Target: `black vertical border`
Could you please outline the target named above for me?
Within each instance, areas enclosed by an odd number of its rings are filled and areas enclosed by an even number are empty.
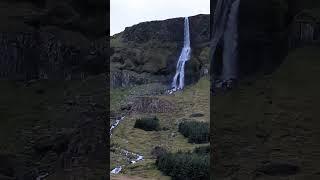
[[[109,132],[110,124],[109,126],[110,120],[110,56],[111,52],[110,45],[110,0],[105,0],[106,4],[106,16],[105,20],[106,24],[106,42],[107,52],[106,67],[105,65],[106,71],[106,107],[106,117],[105,121],[106,127],[106,142],[107,146],[106,151],[107,160],[108,164],[106,166],[107,179],[110,179],[110,136],[108,132]]]
[[[214,159],[213,149],[214,151],[213,144],[214,136],[213,127],[214,123],[213,122],[213,116],[214,108],[213,110],[214,102],[212,91],[212,84],[213,86],[212,77],[213,71],[211,59],[211,49],[209,54],[210,54],[209,58],[210,64],[210,168],[209,170],[210,180],[213,180],[213,173],[214,167],[213,169]],[[214,18],[214,11],[216,3],[216,0],[210,0],[210,41],[212,41],[212,34]]]

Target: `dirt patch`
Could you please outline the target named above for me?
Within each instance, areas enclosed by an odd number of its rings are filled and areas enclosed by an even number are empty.
[[[133,102],[132,109],[131,109],[133,113],[169,113],[174,111],[175,109],[175,105],[171,102],[167,100],[156,97],[136,97]]]

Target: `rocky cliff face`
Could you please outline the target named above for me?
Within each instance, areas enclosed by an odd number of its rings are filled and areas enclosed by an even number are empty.
[[[303,9],[309,9],[320,6],[319,2],[313,0],[301,1],[273,0],[272,1],[266,0],[257,1],[251,0],[241,0],[239,12],[239,67],[241,76],[251,76],[260,72],[269,74],[275,70],[282,62],[289,50],[289,43],[288,41],[290,29],[290,24],[294,16]],[[217,0],[211,2],[211,8],[214,9],[217,2]],[[214,69],[214,71],[220,71],[220,69]]]
[[[76,45],[67,44],[60,36],[53,33],[43,31],[41,32],[1,33],[0,39],[0,47],[1,55],[0,59],[1,77],[3,79],[11,79],[26,80],[42,78],[43,79],[58,79],[62,80],[67,79],[77,79],[84,78],[85,76],[103,73],[105,70],[104,66],[106,57],[106,42],[92,41],[87,41],[88,45],[87,47],[83,47]]]
[[[240,70],[245,78],[241,79],[238,87],[225,95],[218,95],[214,97],[214,105],[211,109],[211,117],[214,124],[211,129],[213,150],[211,156],[211,160],[214,164],[211,169],[215,179],[257,179],[261,180],[282,179],[319,179],[318,170],[319,154],[315,145],[318,144],[317,137],[320,124],[312,119],[317,119],[318,113],[313,110],[319,100],[318,87],[314,78],[319,76],[319,71],[314,70],[319,66],[319,47],[308,47],[297,49],[287,49],[287,38],[289,30],[289,24],[295,13],[301,10],[310,8],[313,2],[313,8],[319,7],[318,3],[312,0],[302,1],[289,1],[281,0],[265,1],[241,0],[239,25],[240,31]],[[249,75],[254,76],[254,80],[250,79]],[[261,72],[269,74],[263,76]]]
[[[288,24],[287,20],[288,10],[287,5],[280,0],[270,1],[265,1],[241,0],[239,11],[238,30],[239,28],[239,44],[238,48],[239,52],[239,67],[240,77],[252,75],[258,72],[270,73],[279,65],[287,54],[288,40]],[[218,51],[216,55],[218,56],[217,60],[221,61],[221,47],[218,47]],[[219,74],[221,70],[219,65],[212,69]],[[215,3],[212,3],[212,8],[215,8]],[[221,65],[221,62],[217,63]],[[212,25],[213,21],[211,21]]]
[[[5,1],[0,4],[1,14],[1,18],[4,23],[0,27],[0,45],[1,57],[0,59],[1,79],[12,79],[27,80],[40,78],[57,79],[77,79],[90,75],[102,73],[105,71],[107,52],[107,40],[105,36],[105,28],[104,24],[105,14],[104,8],[101,9],[102,1],[89,2],[85,1],[53,1],[49,0],[37,1]],[[90,26],[94,26],[96,30],[89,29]]]
[[[87,1],[83,0],[68,0],[64,1],[58,0],[5,0],[0,2],[0,58],[1,100],[3,109],[0,109],[0,179],[34,180],[47,174],[46,179],[106,179],[108,166],[106,149],[108,144],[105,131],[107,127],[106,118],[106,87],[104,74],[109,64],[107,60],[109,51],[106,25],[109,18],[106,18],[106,1],[100,0]],[[12,80],[29,80],[38,78],[47,80],[31,81],[27,84]],[[77,80],[88,77],[88,81],[79,81]],[[75,81],[61,81],[69,78]]]
[[[181,49],[183,45],[184,19],[182,18],[177,18],[161,21],[144,22],[127,28],[122,32],[111,37],[111,87],[129,86],[135,84],[140,84],[154,82],[158,82],[169,83],[175,72],[176,67],[176,63],[180,54]],[[190,17],[190,29],[192,53],[191,59],[186,65],[186,80],[189,84],[196,81],[202,75],[208,71],[208,58],[209,50],[208,46],[209,38],[209,15],[199,15]]]
[[[282,3],[284,1],[259,1],[259,2],[248,0],[241,1],[239,19],[239,35],[240,69],[243,75],[248,75],[254,73],[261,72],[270,73],[280,64],[287,54],[288,50],[288,27],[287,16],[288,12],[287,5]]]

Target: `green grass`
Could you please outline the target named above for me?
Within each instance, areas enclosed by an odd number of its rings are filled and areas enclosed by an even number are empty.
[[[118,88],[116,89],[110,89],[110,110],[113,111],[119,111],[119,110],[121,106],[124,102],[123,102],[129,94],[130,90],[131,89],[123,89]]]
[[[256,166],[255,161],[250,161],[237,153],[243,151],[251,145],[257,147],[249,152],[261,162],[267,160],[281,161],[282,160],[298,162],[305,165],[302,173],[309,174],[317,167],[318,157],[314,151],[315,145],[320,137],[320,124],[318,120],[320,116],[318,108],[318,104],[320,100],[320,87],[318,80],[320,73],[320,47],[305,47],[290,52],[288,56],[278,69],[272,75],[259,77],[251,86],[245,82],[250,80],[244,80],[240,83],[240,87],[224,95],[220,95],[213,97],[214,111],[211,112],[214,125],[213,130],[215,133],[214,142],[217,147],[215,153],[219,156],[223,156],[225,161],[246,161],[245,171],[253,170]]]
[[[155,165],[155,159],[151,154],[154,147],[158,146],[166,148],[169,152],[188,151],[192,151],[194,148],[208,145],[208,143],[199,145],[188,143],[188,139],[178,132],[178,125],[183,119],[207,122],[209,122],[209,88],[210,83],[208,78],[204,77],[198,83],[186,87],[184,91],[175,93],[174,95],[168,95],[156,96],[156,97],[170,101],[177,106],[176,111],[168,113],[144,114],[133,114],[126,117],[124,121],[116,128],[111,139],[111,143],[116,147],[127,149],[130,151],[143,154],[146,160],[140,163],[133,165],[129,165],[122,173],[127,176],[137,176],[149,179],[154,178],[168,178],[159,171]],[[140,129],[134,128],[135,120],[147,116],[157,116],[161,128],[165,127],[169,130],[151,131],[145,131]],[[112,93],[117,96],[110,98],[114,100],[113,103],[119,103],[121,102],[130,96],[135,96],[135,92],[140,89],[142,90],[145,85],[124,89],[114,89]],[[115,154],[111,154],[111,169],[119,164],[121,162],[115,162],[121,158]],[[194,118],[189,118],[192,113],[203,113],[204,117]]]
[[[143,177],[148,179],[161,177],[165,178],[159,170],[154,166],[155,160],[151,155],[151,152],[155,146],[159,146],[164,147],[171,152],[176,152],[180,150],[187,151],[193,150],[194,148],[202,145],[196,145],[189,143],[187,138],[183,137],[178,131],[178,124],[184,119],[209,122],[209,91],[210,83],[208,78],[203,78],[198,83],[186,87],[184,91],[175,93],[175,95],[156,97],[172,102],[177,108],[176,112],[151,114],[137,114],[126,117],[124,121],[115,130],[111,139],[111,143],[116,147],[127,149],[130,151],[140,153],[145,156],[146,161],[130,166],[122,172],[126,175]],[[179,51],[176,43],[162,43],[152,41],[142,44],[136,44],[129,42],[124,42],[120,34],[111,38],[111,46],[118,50],[130,48],[130,52],[137,54],[139,61],[145,61],[143,67],[144,71],[151,72],[155,71],[155,69],[164,68],[167,66],[166,62],[169,55]],[[150,92],[154,92],[159,89],[162,89],[164,85],[147,84],[128,88],[119,88],[110,90],[110,103],[111,111],[115,113],[120,113],[121,106],[126,104],[133,98],[137,96],[150,96]],[[170,129],[166,131],[148,132],[139,129],[133,128],[136,119],[147,116],[156,116],[159,118],[160,128],[165,127]],[[125,161],[115,153],[111,153],[111,169]],[[207,62],[208,47],[202,51],[200,57],[201,61]],[[201,113],[205,116],[197,118],[189,118],[192,113]]]

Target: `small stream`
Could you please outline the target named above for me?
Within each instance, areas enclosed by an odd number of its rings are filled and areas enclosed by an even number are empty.
[[[115,122],[111,125],[110,132],[110,138],[112,135],[112,130],[116,128],[120,123],[120,122],[124,120],[125,116],[123,116],[118,118],[117,118]]]
[[[129,164],[123,165],[117,166],[117,167],[113,169],[110,173],[113,174],[119,174],[123,168],[124,167],[127,165],[132,164],[134,164],[144,160],[144,156],[140,155],[141,154],[134,153],[124,149],[119,149],[118,147],[119,153],[125,157],[128,163]],[[110,130],[110,138],[112,135],[112,131],[124,120],[125,116],[124,116],[117,118],[115,122],[111,125]]]

